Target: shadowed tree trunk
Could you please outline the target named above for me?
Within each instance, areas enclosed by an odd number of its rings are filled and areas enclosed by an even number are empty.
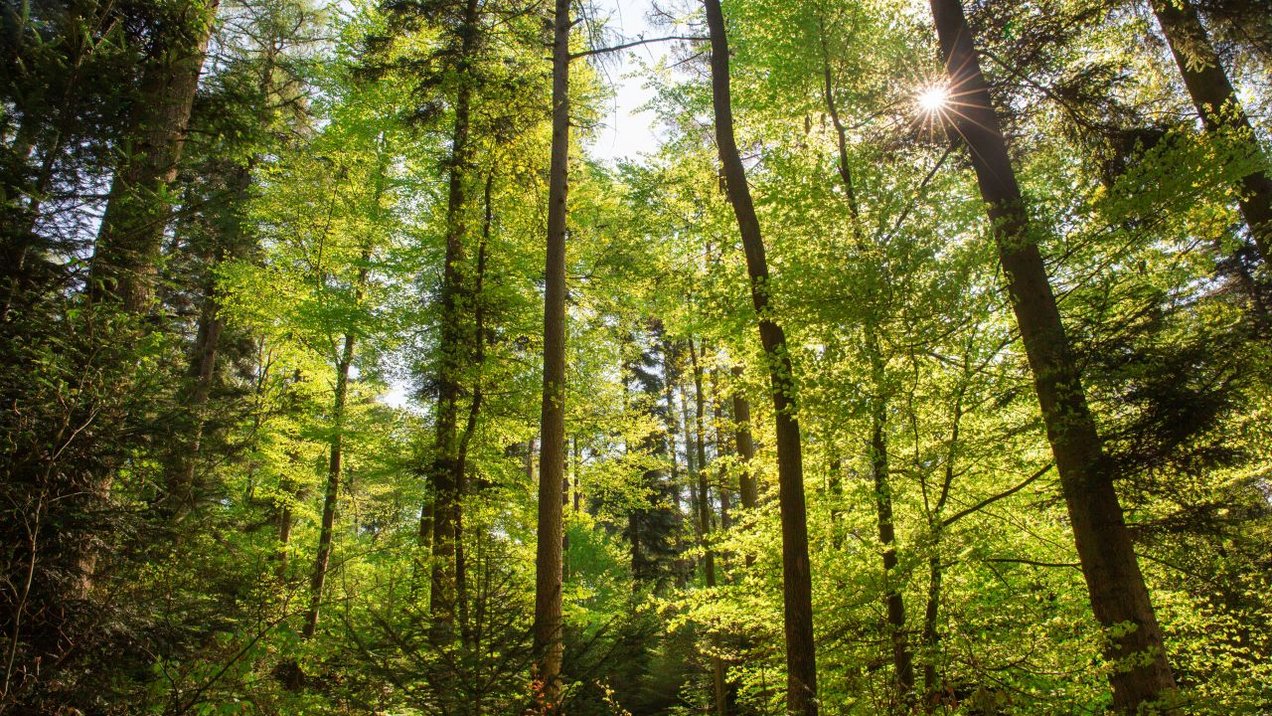
[[[759,333],[770,375],[770,391],[774,409],[782,538],[784,617],[787,671],[787,711],[800,716],[817,715],[815,650],[811,597],[811,584],[803,478],[800,429],[795,413],[795,383],[784,331],[772,318],[768,266],[759,222],[751,198],[745,172],[735,140],[730,91],[729,52],[724,19],[719,0],[704,0],[711,45],[711,77],[716,139],[726,182],[727,194],[735,214],[746,257],[752,300],[757,316]]]
[[[472,293],[468,285],[465,211],[468,203],[467,189],[472,161],[470,117],[472,97],[471,67],[478,38],[479,6],[477,0],[467,0],[458,32],[460,39],[456,73],[458,79],[449,165],[444,267],[440,298],[438,362],[438,399],[436,413],[434,453],[429,475],[433,489],[432,552],[430,608],[433,639],[441,643],[452,638],[456,611],[461,504],[464,480],[458,427],[463,373],[473,362],[475,346],[481,340],[471,328]]]
[[[741,506],[745,509],[754,509],[758,504],[758,485],[755,477],[750,468],[750,462],[754,459],[755,450],[750,427],[750,406],[742,387],[743,367],[736,364],[731,370],[734,381],[732,398],[735,448],[742,464],[742,469],[739,480]],[[754,560],[748,557],[748,566]]]
[[[568,181],[569,127],[570,0],[556,0],[554,22],[552,109],[552,127],[544,307],[544,360],[537,532],[535,613],[533,635],[536,677],[541,683],[542,699],[553,709],[559,703],[561,691],[560,676],[563,652],[562,637],[562,542],[563,532],[561,490],[564,473],[566,234]]]
[[[727,423],[731,418],[726,414],[720,394],[719,370],[713,369],[710,375],[710,385],[712,397],[712,432],[717,458],[729,454],[733,449],[727,444],[726,435]],[[717,486],[720,502],[720,529],[727,531],[731,529],[733,523],[732,508],[732,492],[728,470],[722,467],[717,472]]]
[[[163,236],[170,214],[169,191],[177,170],[205,52],[210,37],[218,0],[189,0],[172,10],[172,20],[161,27],[151,59],[145,64],[137,97],[129,121],[127,153],[117,165],[90,266],[88,296],[93,304],[116,304],[130,314],[146,314],[150,309]],[[74,559],[79,577],[73,598],[85,598],[93,586],[99,552],[93,544],[87,543],[78,548]],[[102,506],[108,501],[116,465],[84,487],[85,498]]]
[[[208,268],[204,285],[195,341],[181,390],[180,401],[185,411],[180,422],[180,432],[172,437],[171,453],[164,462],[164,490],[159,508],[170,517],[179,518],[193,508],[197,499],[196,472],[207,422],[207,409],[215,377],[221,338],[225,325],[217,289],[216,268],[230,257],[240,258],[247,249],[247,237],[240,208],[247,198],[252,179],[253,160],[235,169],[230,182],[230,190],[220,210],[227,214],[227,228],[217,236],[214,246],[203,256]]]
[[[487,174],[484,187],[482,229],[478,245],[475,274],[472,289],[474,330],[473,365],[475,371],[466,425],[459,439],[456,464],[457,494],[460,499],[467,493],[467,462],[470,443],[477,427],[484,398],[484,391],[482,369],[486,357],[485,350],[487,338],[484,291],[488,247],[494,218],[492,198],[494,171]],[[468,572],[464,541],[462,504],[457,503],[455,510],[455,580],[456,612],[460,622],[461,636],[468,645],[475,645],[477,638],[468,619]]]
[[[697,461],[696,470],[698,531],[701,545],[704,550],[703,566],[705,583],[710,590],[716,588],[715,553],[711,545],[712,524],[710,495],[707,477],[707,464],[705,446],[705,397],[703,389],[703,368],[700,362],[706,348],[695,349],[694,343],[690,339],[689,347],[695,391],[695,409],[694,418]],[[713,692],[713,699],[717,716],[726,716],[728,712],[728,691],[726,685],[725,665],[720,657],[713,655],[711,659]]]
[[[149,310],[163,236],[170,214],[169,188],[176,175],[197,85],[219,0],[185,0],[174,12],[174,23],[163,30],[163,39],[144,68],[138,99],[132,111],[130,133],[131,145],[116,172],[98,235],[89,278],[89,294],[95,303],[116,299],[128,312],[143,313]]]
[[[1252,155],[1262,158],[1262,153],[1248,117],[1238,98],[1191,0],[1150,0],[1153,10],[1181,73],[1186,88],[1207,130],[1213,132],[1225,129],[1233,131],[1248,145]],[[1238,204],[1258,251],[1265,262],[1272,261],[1272,181],[1264,170],[1256,170],[1243,177]]]
[[[938,667],[940,642],[939,611],[942,592],[943,567],[939,556],[944,530],[947,525],[943,521],[943,512],[949,497],[956,473],[956,465],[959,453],[961,424],[963,415],[964,384],[957,392],[954,407],[948,448],[945,456],[944,475],[936,503],[927,511],[933,552],[928,560],[929,578],[924,615],[922,639],[924,656],[924,679],[925,709],[931,712],[938,706],[944,690]]]
[[[865,331],[867,351],[871,366],[872,385],[870,462],[873,480],[878,534],[882,548],[883,580],[887,623],[893,654],[895,696],[899,704],[906,705],[913,700],[914,680],[913,660],[906,632],[906,615],[902,593],[894,573],[898,565],[889,469],[889,459],[887,439],[887,398],[883,360],[875,327],[867,324]]]
[[[355,350],[355,335],[352,329],[347,329],[336,369],[336,382],[332,406],[333,432],[330,442],[328,467],[318,545],[314,566],[311,574],[309,602],[303,633],[306,638],[312,637],[316,631],[324,586],[329,567],[343,458],[343,428],[347,398],[349,376]]]
[[[993,108],[960,0],[931,0],[936,29],[958,110],[950,113],[952,128],[967,146],[992,226],[1012,305],[1032,372],[1043,419],[1058,471],[1095,617],[1109,634],[1108,657],[1118,665],[1109,674],[1115,710],[1129,714],[1172,696],[1175,686],[1159,627],[1114,487],[1112,466],[1106,458],[1037,245],[1031,233],[1025,209],[996,112]]]
[[[676,349],[671,342],[664,338],[661,343],[664,400],[667,408],[665,415],[665,432],[671,464],[669,478],[672,500],[672,507],[679,525],[683,519],[683,499],[680,481],[680,463],[678,459],[677,442],[678,423],[676,417],[674,386],[679,377],[675,356]],[[692,568],[683,569],[685,562],[682,558],[684,547],[680,529],[675,529],[675,544],[676,564],[674,568],[676,587],[683,587],[687,584]],[[691,445],[685,442],[686,472],[692,472],[688,464],[692,462]]]

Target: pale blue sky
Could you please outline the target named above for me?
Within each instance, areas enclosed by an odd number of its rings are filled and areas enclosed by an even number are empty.
[[[595,158],[610,161],[656,151],[658,139],[653,112],[638,112],[636,108],[650,100],[653,94],[642,86],[644,82],[643,78],[626,76],[643,60],[652,65],[669,52],[671,43],[653,43],[617,53],[621,56],[605,63],[605,73],[614,84],[615,97],[604,109],[602,120],[604,126],[587,150]],[[610,16],[609,33],[615,43],[659,36],[660,31],[650,27],[646,19],[651,3],[647,0],[596,0],[596,5],[601,14]]]

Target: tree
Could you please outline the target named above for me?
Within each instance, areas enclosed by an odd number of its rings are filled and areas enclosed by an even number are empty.
[[[718,0],[704,0],[711,40],[711,74],[717,145],[724,172],[727,193],[735,214],[745,250],[752,299],[769,374],[777,433],[779,480],[779,499],[782,516],[783,579],[788,680],[787,709],[791,713],[813,716],[818,712],[811,589],[800,433],[794,393],[795,385],[785,334],[771,316],[769,275],[760,228],[747,185],[746,174],[734,137],[729,78],[729,51],[722,10]]]
[[[1152,9],[1166,39],[1190,97],[1208,132],[1231,132],[1230,140],[1243,145],[1257,162],[1256,168],[1243,176],[1237,201],[1250,235],[1264,261],[1272,261],[1272,183],[1267,174],[1266,163],[1247,114],[1242,106],[1191,0],[1151,0]]]
[[[536,679],[540,682],[544,702],[554,708],[561,696],[560,674],[562,665],[562,558],[563,516],[560,487],[565,477],[565,392],[566,248],[570,113],[569,89],[571,12],[571,0],[556,0],[553,23],[552,78],[552,142],[549,181],[546,263],[545,269],[543,387],[540,423],[540,464],[538,502],[534,644],[536,659]]]
[[[118,300],[128,312],[143,313],[150,308],[161,243],[168,220],[170,183],[175,179],[204,56],[211,33],[219,0],[191,0],[171,6],[159,27],[142,74],[137,100],[132,109],[126,154],[116,168],[110,196],[97,238],[90,279],[90,294],[95,301]]]
[[[1170,699],[1175,688],[1162,637],[1118,499],[1112,474],[1082,387],[1081,376],[1069,345],[1015,176],[960,0],[932,0],[932,9],[953,96],[958,103],[949,120],[954,133],[968,146],[990,222],[1035,383],[1035,389],[1060,477],[1094,613],[1109,635],[1108,655],[1117,666],[1110,676],[1116,709],[1134,714],[1142,705],[1161,704]]]

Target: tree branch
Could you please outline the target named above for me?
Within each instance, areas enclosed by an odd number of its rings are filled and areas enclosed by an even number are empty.
[[[613,46],[587,50],[571,54],[569,59],[573,60],[585,57],[620,51],[643,45],[667,41],[707,41],[708,37],[698,36],[681,36],[677,35],[646,39],[642,38],[637,40]]]
[[[1014,487],[1008,490],[986,498],[971,506],[942,521],[942,527],[948,527],[959,519],[982,509],[995,502],[1015,494],[1037,480],[1050,471],[1055,463],[1049,463],[1042,468]]]

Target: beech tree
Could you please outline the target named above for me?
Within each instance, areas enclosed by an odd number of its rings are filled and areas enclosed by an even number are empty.
[[[817,714],[815,650],[812,607],[800,432],[795,409],[795,382],[784,331],[770,316],[769,274],[760,227],[747,186],[745,170],[734,137],[729,78],[729,50],[722,10],[717,0],[706,0],[705,5],[711,38],[712,92],[717,144],[728,193],[744,243],[752,298],[769,372],[778,443],[779,497],[782,513],[783,579],[788,680],[787,711],[810,715]]]
[[[1116,708],[1133,714],[1143,706],[1168,706],[1175,687],[1162,636],[1114,486],[1114,480],[1098,434],[1046,272],[1014,172],[960,0],[932,0],[932,10],[949,78],[949,91],[958,101],[949,121],[957,137],[968,145],[990,221],[1035,383],[1035,387],[1073,527],[1075,540],[1096,617],[1109,632],[1110,655],[1119,666],[1110,674]]]

